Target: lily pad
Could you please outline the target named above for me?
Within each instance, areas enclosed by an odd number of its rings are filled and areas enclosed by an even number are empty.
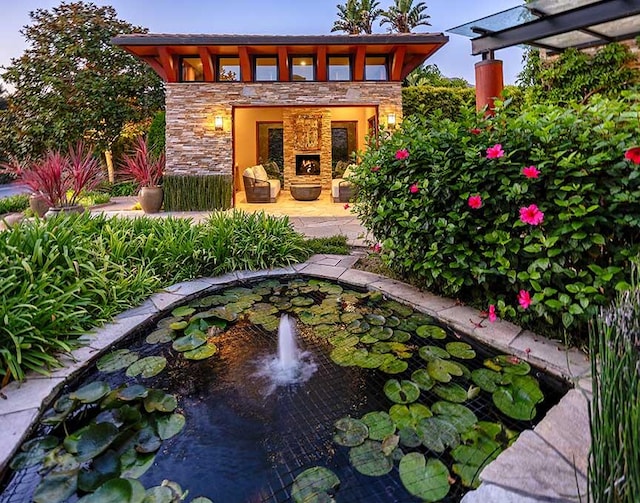
[[[124,388],[117,390],[117,398],[125,402],[132,401],[147,397],[149,392],[147,388],[137,384],[135,384]]]
[[[395,358],[391,355],[385,354],[380,354],[372,352],[366,352],[366,350],[360,350],[354,354],[354,363],[358,366],[362,368],[369,369],[379,368],[387,364]]]
[[[397,404],[392,406],[389,411],[389,415],[399,430],[406,428],[415,429],[420,420],[430,417],[433,415],[428,407],[419,403],[413,403],[409,405],[403,405]]]
[[[375,477],[384,475],[390,472],[393,467],[393,460],[384,454],[381,443],[371,440],[366,440],[363,444],[350,449],[349,458],[352,465],[356,470],[364,475]]]
[[[78,469],[70,471],[50,472],[40,482],[36,488],[33,497],[33,503],[62,503],[76,493],[77,489],[77,477]]]
[[[474,425],[478,422],[476,415],[466,406],[443,401],[438,401],[432,405],[431,409],[436,415],[441,416],[453,425],[459,433],[463,433],[470,429]]]
[[[338,295],[342,293],[343,292],[343,288],[339,285],[332,283],[325,283],[321,285],[319,285],[319,291],[330,295]]]
[[[493,370],[498,371],[502,371],[509,374],[522,375],[526,375],[530,373],[531,367],[527,362],[517,357],[508,355],[500,355],[493,358],[485,360],[484,365]]]
[[[390,434],[384,438],[381,445],[383,454],[386,456],[389,456],[395,453],[395,451],[399,444],[400,439],[398,435]]]
[[[161,440],[166,440],[176,435],[185,427],[186,420],[183,414],[175,413],[170,415],[157,418],[157,427],[158,435]]]
[[[413,308],[404,304],[402,304],[396,301],[390,300],[383,303],[382,306],[395,312],[399,316],[403,318],[407,317],[413,314],[414,312]]]
[[[202,318],[192,319],[187,326],[184,331],[184,335],[191,335],[195,333],[206,333],[208,330],[210,325],[206,320]]]
[[[420,388],[414,383],[412,381],[406,380],[399,381],[395,379],[389,379],[385,384],[383,389],[386,396],[395,403],[400,404],[406,404],[417,401],[420,395]]]
[[[408,341],[412,338],[411,337],[410,333],[402,330],[396,329],[394,329],[393,334],[390,340],[394,342],[403,343]]]
[[[82,403],[92,403],[96,402],[108,394],[111,390],[110,386],[106,383],[101,381],[94,381],[80,388],[74,392],[70,393],[69,397],[73,400],[77,400]]]
[[[446,350],[437,346],[424,346],[419,349],[419,353],[420,357],[427,361],[431,361],[437,359],[450,359],[450,354]]]
[[[389,340],[393,335],[393,330],[390,328],[379,326],[375,326],[371,328],[367,334],[368,335],[378,340],[382,341]]]
[[[131,444],[131,447],[125,451],[121,457],[122,471],[121,476],[127,478],[138,479],[152,467],[156,454],[152,453],[146,454],[138,453]]]
[[[468,397],[467,390],[458,384],[454,383],[448,384],[440,384],[436,386],[433,390],[436,395],[442,399],[445,400],[456,403],[462,403],[466,401]]]
[[[451,381],[452,376],[463,376],[463,369],[455,363],[438,358],[428,362],[427,367],[427,371],[432,378],[437,381],[446,383]]]
[[[118,434],[118,429],[112,423],[97,423],[89,426],[79,437],[76,447],[78,459],[81,461],[87,461],[94,458],[106,450],[115,439]]]
[[[174,322],[169,325],[169,328],[174,331],[179,331],[183,330],[188,326],[188,322],[183,320],[175,322]]]
[[[167,393],[162,390],[152,389],[144,400],[144,408],[149,413],[156,411],[165,412],[171,412],[175,410],[177,406],[177,398],[172,394]]]
[[[367,322],[371,325],[376,326],[382,326],[386,323],[386,319],[384,316],[375,314],[366,314],[364,317]]]
[[[362,421],[348,417],[337,420],[334,425],[336,430],[333,439],[337,444],[349,447],[356,446],[362,444],[369,435],[369,431],[367,425]]]
[[[430,390],[435,384],[436,382],[429,374],[425,369],[420,369],[413,372],[411,376],[411,380],[416,383],[419,388],[426,391]]]
[[[168,328],[159,328],[148,335],[145,340],[147,344],[161,344],[169,342],[173,340],[173,332]]]
[[[322,467],[313,467],[302,472],[294,480],[291,491],[291,497],[294,503],[329,503],[335,500],[330,496],[337,488],[340,483],[339,478],[329,469]]]
[[[488,369],[477,369],[472,372],[472,381],[484,391],[491,393],[495,392],[501,384],[505,384],[503,376],[501,373]]]
[[[342,346],[333,349],[330,354],[330,357],[333,362],[340,366],[355,366],[354,360],[356,352],[366,352],[366,350],[361,349],[357,349],[352,346]]]
[[[202,345],[195,349],[188,351],[182,352],[185,359],[192,360],[202,360],[208,358],[212,356],[218,352],[218,348],[216,344],[212,342],[207,342],[206,344]]]
[[[416,330],[416,335],[423,338],[445,339],[447,335],[446,331],[440,326],[434,325],[428,324],[430,325],[420,325]]]
[[[127,367],[131,364],[139,359],[139,355],[138,354],[127,349],[120,349],[107,354],[101,357],[96,364],[98,370],[102,372],[109,373],[117,371]]]
[[[503,431],[502,425],[496,423],[480,422],[472,429],[467,432],[462,436],[463,444],[452,450],[451,454],[456,462],[453,466],[453,472],[460,476],[463,485],[467,487],[475,488],[480,484],[479,475],[483,468],[490,462],[497,457],[499,453],[503,450],[503,446],[496,439]]]
[[[134,447],[137,453],[147,454],[156,452],[160,447],[162,443],[161,439],[157,436],[151,427],[146,427],[137,432],[134,438]]]
[[[108,480],[119,477],[121,470],[121,466],[118,454],[112,450],[108,450],[98,458],[94,459],[89,468],[83,468],[78,474],[78,488],[85,492],[93,492]]]
[[[408,367],[408,362],[397,359],[393,359],[381,365],[379,368],[382,371],[389,374],[399,374],[405,371]]]
[[[446,349],[453,357],[461,359],[471,359],[475,358],[476,354],[475,350],[473,350],[472,346],[466,343],[462,342],[451,342],[446,344]]]
[[[210,316],[206,317],[215,317],[228,322],[232,322],[238,319],[238,313],[232,309],[227,306],[220,306],[214,308],[207,311]]]
[[[291,299],[291,303],[293,306],[300,307],[305,307],[310,306],[314,304],[314,300],[312,298],[303,296],[298,296]]]
[[[182,306],[172,310],[171,315],[175,317],[186,317],[191,315],[196,311],[194,308],[187,306]]]
[[[343,323],[348,324],[353,322],[354,321],[359,320],[363,318],[363,315],[356,311],[352,311],[354,312],[345,312],[340,315],[340,321]]]
[[[141,483],[134,479],[116,478],[108,481],[98,488],[94,493],[86,495],[77,502],[79,503],[142,503],[145,496],[145,490]]]
[[[358,336],[349,333],[344,331],[328,339],[329,343],[336,347],[340,347],[353,346],[357,345],[360,340]]]
[[[147,489],[145,493],[145,497],[142,503],[172,503],[175,501],[174,497],[174,493],[169,487],[165,486],[154,486],[154,487]],[[196,500],[192,500],[192,502]]]
[[[391,315],[392,316],[387,316],[386,320],[385,325],[386,326],[390,328],[395,328],[399,326],[400,324],[400,320],[398,317]]]
[[[202,333],[194,333],[190,335],[186,335],[175,340],[172,345],[173,349],[179,352],[191,351],[203,345],[207,342],[207,338],[206,334]]]
[[[60,440],[53,436],[45,436],[33,439],[23,444],[21,447],[22,452],[20,452],[11,460],[10,469],[18,471],[33,466],[41,462],[45,457],[49,451],[57,446]]]
[[[405,427],[400,429],[398,433],[399,439],[399,443],[403,446],[413,449],[421,445],[422,442],[417,433],[415,429],[411,427]]]
[[[528,376],[514,375],[511,384],[501,387],[493,393],[492,397],[494,403],[498,409],[509,417],[520,420],[531,420],[535,418],[536,414],[536,404],[542,401],[544,397],[535,378]]]
[[[153,377],[163,371],[166,366],[167,362],[166,358],[159,356],[151,356],[140,359],[127,368],[126,375],[129,377],[135,377],[139,375],[145,378]]]
[[[371,412],[364,415],[361,420],[368,428],[369,438],[372,440],[377,440],[382,441],[387,437],[391,435],[395,432],[396,427],[393,420],[391,418],[386,412]]]
[[[450,489],[450,485],[449,481],[450,475],[448,469],[441,461],[431,458],[427,461],[422,453],[412,452],[404,456],[401,460],[399,466],[399,473],[401,481],[408,492],[426,502],[434,502],[442,500],[448,493]]]
[[[433,451],[440,453],[444,452],[447,447],[454,448],[460,444],[460,436],[455,426],[447,420],[440,417],[429,417],[431,418],[422,419],[417,426],[416,431],[424,446]]]
[[[347,325],[347,330],[354,334],[361,334],[369,331],[371,327],[366,321],[362,320],[355,320]]]

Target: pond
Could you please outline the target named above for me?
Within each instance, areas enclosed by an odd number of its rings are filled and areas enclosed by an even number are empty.
[[[178,501],[177,496],[188,490],[187,502],[380,502],[459,501],[467,490],[477,486],[479,471],[517,438],[518,432],[534,426],[567,388],[514,356],[500,355],[458,335],[429,316],[375,292],[362,291],[327,281],[294,277],[259,281],[212,292],[177,309],[105,356],[73,386],[65,390],[5,474],[0,502],[26,502]],[[291,334],[295,337],[278,348],[278,332],[282,341]]]

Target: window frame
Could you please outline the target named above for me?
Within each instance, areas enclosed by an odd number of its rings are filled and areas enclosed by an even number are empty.
[[[384,82],[390,80],[390,76],[389,57],[387,54],[366,54],[364,60],[363,79],[364,81],[379,82]],[[384,66],[386,75],[384,79],[367,79],[367,58],[384,58],[385,62]]]
[[[277,54],[273,55],[257,55],[253,56],[252,61],[253,82],[276,82],[280,81],[279,59]],[[257,63],[258,59],[275,59],[275,67],[276,75],[275,79],[270,80],[262,79],[257,79]]]
[[[327,81],[336,82],[350,82],[354,80],[354,57],[350,54],[332,54],[327,56]],[[330,62],[331,58],[347,58],[349,62],[349,79],[331,79],[331,66]]]
[[[205,82],[204,69],[202,73],[202,80],[184,80],[183,75],[184,64],[184,60],[189,59],[198,59],[202,63],[200,55],[196,54],[194,55],[183,55],[179,56],[178,64],[179,82],[182,83],[200,83]]]
[[[317,55],[313,54],[295,54],[293,55],[289,55],[289,78],[291,82],[317,82]],[[293,60],[296,58],[309,58],[312,60],[313,78],[310,80],[296,80],[293,78],[294,74],[294,67]],[[297,66],[303,66],[302,64]]]
[[[239,55],[217,55],[215,63],[215,81],[221,83],[238,83],[242,82],[242,68]],[[222,68],[221,59],[237,59],[238,63],[238,78],[235,80],[221,80],[220,77]]]

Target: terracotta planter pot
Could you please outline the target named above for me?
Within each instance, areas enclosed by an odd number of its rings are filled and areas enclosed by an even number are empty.
[[[52,207],[48,209],[44,215],[44,218],[52,218],[58,215],[63,214],[81,213],[85,211],[84,207],[80,205],[73,205],[75,206],[56,207]]]
[[[43,217],[49,208],[49,204],[46,201],[45,197],[40,194],[33,193],[29,198],[29,204],[30,208],[33,212],[33,213],[39,217]]]
[[[159,186],[154,186],[152,187],[142,187],[138,196],[139,201],[142,208],[145,213],[156,213],[160,211],[163,201],[163,189]]]

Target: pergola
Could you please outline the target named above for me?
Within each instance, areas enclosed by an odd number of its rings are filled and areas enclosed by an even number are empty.
[[[494,54],[496,50],[522,44],[544,49],[552,53],[559,53],[569,48],[581,49],[624,40],[628,40],[640,34],[640,0],[535,0],[524,5],[515,7],[453,28],[447,31],[471,38],[473,55],[482,55],[482,60],[475,64],[476,80],[476,105],[479,110],[486,106],[493,107],[493,97],[499,96],[503,88],[502,61],[495,59]]]

